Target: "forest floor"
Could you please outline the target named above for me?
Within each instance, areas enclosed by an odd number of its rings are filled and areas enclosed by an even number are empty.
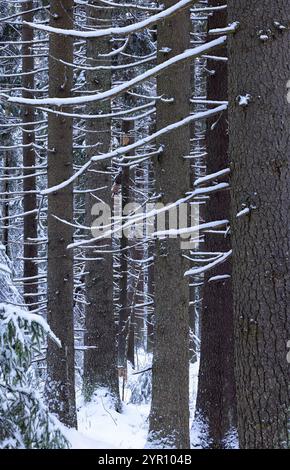
[[[151,372],[147,372],[143,374],[133,375],[134,370],[128,370],[128,379],[125,390],[122,413],[116,412],[112,406],[111,400],[106,390],[100,390],[93,400],[88,404],[84,404],[81,394],[78,400],[78,430],[64,429],[64,432],[73,449],[141,449],[145,446],[149,423],[148,420],[150,409],[151,378],[150,377]],[[198,363],[190,365],[190,404],[191,424],[194,413],[197,385]],[[146,369],[149,363],[148,358],[143,357],[139,364],[138,370]]]

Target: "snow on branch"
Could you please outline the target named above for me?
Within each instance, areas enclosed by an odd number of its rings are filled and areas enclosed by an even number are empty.
[[[220,220],[201,224],[195,225],[197,226],[188,227],[177,229],[172,229],[161,231],[157,231],[152,234],[152,236],[156,237],[171,236],[175,236],[193,233],[199,231],[204,230],[210,228],[223,226],[228,224],[230,222],[226,219],[222,220]]]
[[[103,0],[99,0],[99,2],[109,6],[107,7],[122,9],[124,8],[141,10],[150,11],[161,11],[165,8],[161,7],[156,7],[144,6],[133,3],[118,3],[110,1]],[[80,0],[75,0],[75,3],[81,5],[88,5],[88,1]],[[98,10],[102,7],[96,6],[95,6]],[[91,4],[90,7],[92,6]]]
[[[71,184],[88,169],[93,162],[109,159],[115,157],[121,156],[133,150],[150,142],[154,141],[161,136],[166,134],[185,125],[187,125],[191,122],[202,119],[206,119],[210,116],[217,114],[227,109],[227,105],[224,104],[213,109],[196,113],[185,118],[179,121],[169,125],[152,134],[129,145],[115,149],[116,150],[100,155],[94,156],[79,169],[72,177],[57,185],[42,191],[40,195],[46,195],[58,191]]]
[[[221,37],[207,43],[186,51],[171,58],[132,79],[110,89],[104,92],[99,93],[86,96],[82,96],[63,98],[54,98],[32,99],[17,97],[9,97],[3,94],[4,98],[8,98],[8,102],[26,105],[41,106],[49,105],[54,106],[80,105],[92,102],[100,101],[112,98],[146,80],[149,78],[157,76],[164,70],[178,63],[201,55],[206,51],[214,49],[223,45],[226,41],[226,36],[221,36]]]
[[[230,168],[226,168],[224,169],[219,171],[196,179],[194,183],[194,186],[197,186],[204,183],[217,178],[221,176],[223,176],[230,173]]]
[[[127,229],[133,225],[140,223],[151,218],[170,211],[172,209],[184,203],[186,203],[203,192],[206,189],[210,192],[210,187],[208,188],[203,188],[199,188],[195,190],[188,195],[174,202],[158,209],[153,209],[150,211],[143,214],[136,213],[135,215],[131,215],[128,221],[123,224],[113,228],[106,231],[100,236],[89,239],[81,240],[68,245],[67,247],[68,249],[75,248],[93,243],[102,239],[110,237],[119,233],[123,230]],[[211,227],[215,227],[219,225],[225,225],[229,223],[228,219],[219,221],[212,222],[187,229],[185,229],[186,233],[190,233],[192,228],[195,232],[201,228],[205,229]],[[153,237],[157,236],[162,232],[156,232],[151,235]],[[166,231],[166,235],[172,234],[172,231]],[[212,187],[213,191],[217,188]],[[184,233],[182,230],[178,233]]]
[[[239,22],[234,22],[227,26],[228,27],[222,28],[210,29],[209,32],[210,35],[225,34],[230,34],[235,33],[239,26]]]
[[[5,321],[7,324],[10,320],[16,325],[19,320],[26,322],[30,325],[33,323],[35,323],[41,327],[45,334],[49,336],[51,340],[52,340],[61,348],[61,341],[56,337],[43,317],[37,314],[31,313],[26,311],[21,308],[5,303],[0,303],[0,309],[1,315],[5,317]]]
[[[24,21],[24,24],[26,24],[33,28],[48,32],[68,36],[90,39],[115,35],[126,35],[134,33],[157,23],[179,12],[193,3],[197,3],[197,0],[181,0],[169,8],[149,17],[142,21],[123,27],[114,27],[96,30],[94,31],[83,31],[71,29],[63,29],[41,24],[33,23]]]
[[[205,272],[211,269],[224,262],[231,256],[232,252],[232,250],[229,250],[229,251],[223,254],[214,261],[204,266],[197,268],[191,268],[190,270],[186,271],[184,275],[186,276],[200,274]]]

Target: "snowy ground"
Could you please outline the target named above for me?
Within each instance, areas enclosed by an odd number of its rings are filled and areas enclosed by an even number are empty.
[[[148,429],[148,417],[150,409],[150,404],[146,403],[134,404],[130,402],[132,394],[132,389],[139,391],[143,386],[141,375],[132,376],[130,373],[128,384],[126,390],[122,413],[117,413],[112,407],[108,396],[105,390],[101,390],[90,404],[84,404],[79,396],[78,405],[78,431],[65,429],[65,434],[73,449],[142,449],[145,445]],[[191,422],[192,423],[196,397],[198,366],[198,362],[190,366],[190,400]]]

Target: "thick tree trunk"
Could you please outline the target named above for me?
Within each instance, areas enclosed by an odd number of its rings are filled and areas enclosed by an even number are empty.
[[[231,279],[231,262],[229,261],[206,273],[204,283],[201,319],[201,348],[200,365],[196,411],[196,420],[200,426],[202,447],[222,448],[228,445],[226,438],[236,425],[236,411],[234,365],[233,320],[233,309]],[[213,128],[216,118],[208,120],[206,137],[207,153],[207,174],[214,173],[229,166],[228,157],[228,133],[227,114],[224,113]],[[227,100],[227,62],[208,60],[207,67],[209,71],[207,82],[207,100]],[[212,193],[205,207],[205,221],[228,219],[230,211],[230,199],[229,190]],[[223,232],[217,233],[210,232],[205,234],[204,251],[211,253],[228,251],[231,245],[229,235],[225,236]],[[208,25],[209,29],[225,27],[227,23],[227,15],[226,10],[217,12],[210,16]],[[218,6],[224,4],[219,0],[211,0],[211,6]],[[230,277],[217,280],[210,280],[217,276],[226,275]],[[218,55],[226,55],[225,49]]]
[[[189,300],[188,280],[183,276],[188,264],[183,255],[179,238],[157,240],[156,245],[155,274],[155,331],[152,385],[152,401],[148,442],[148,446],[160,448],[189,448],[189,316],[188,312]],[[156,193],[161,195],[159,202],[166,204],[174,202],[183,197],[190,188],[190,173],[189,160],[182,157],[190,155],[190,132],[188,127],[183,127],[162,138],[164,152],[155,162]],[[190,114],[190,63],[167,70],[157,80],[157,94],[169,98],[175,98],[173,102],[157,100],[157,129],[179,120]],[[158,25],[157,31],[158,45],[158,59],[159,63],[189,48],[190,28],[189,11],[186,10]],[[175,1],[165,0],[165,6],[169,7]]]
[[[289,444],[289,379],[290,365],[286,359],[288,341],[290,337],[289,298],[290,287],[289,272],[289,216],[289,183],[290,179],[289,162],[290,145],[289,132],[290,105],[286,98],[286,85],[290,78],[289,57],[289,0],[266,0],[253,2],[249,0],[229,0],[229,22],[239,21],[239,30],[229,39],[229,153],[231,165],[231,221],[233,256],[233,286],[234,308],[235,349],[238,413],[238,429],[241,448],[287,448]]]
[[[61,341],[63,347],[59,348],[54,342],[48,340],[46,393],[50,410],[59,416],[61,421],[67,425],[73,427],[77,426],[75,400],[73,304],[73,251],[67,249],[67,245],[73,242],[73,227],[58,220],[54,216],[72,223],[73,219],[73,187],[70,185],[48,195],[48,273],[47,277],[48,289],[48,307],[47,315],[49,324],[56,335]],[[73,174],[73,138],[72,119],[54,114],[49,114],[48,121],[48,188],[66,180]],[[73,79],[72,68],[64,65],[59,61],[73,62],[73,43],[71,38],[51,34],[49,45],[49,96],[62,98],[70,96]],[[52,26],[67,29],[73,28],[73,0],[52,0],[50,4],[50,22]]]
[[[116,407],[119,408],[119,392],[117,366],[116,327],[114,322],[113,299],[113,272],[112,241],[110,237],[96,244],[96,248],[103,249],[108,252],[100,253],[88,250],[88,258],[98,257],[98,260],[91,259],[86,261],[86,300],[85,325],[86,329],[85,338],[85,345],[96,349],[86,349],[84,355],[84,391],[86,399],[90,399],[94,391],[99,387],[106,387],[112,395]],[[92,206],[101,200],[103,204],[111,205],[111,176],[107,161],[93,165],[92,171],[87,171],[87,189],[104,188],[95,193],[88,193],[86,203],[86,225],[91,226],[94,218],[91,214]],[[86,144],[90,146],[88,150],[88,158],[99,152],[104,153],[109,151],[111,144],[111,118],[105,118],[94,120],[88,120],[87,129]],[[102,54],[108,54],[111,50],[110,38],[101,38],[97,40],[88,40],[87,45],[87,57],[89,66],[101,65],[102,61],[97,55]],[[107,70],[97,71],[87,71],[87,82],[88,90],[106,90],[111,88],[111,71]],[[100,10],[88,6],[89,27],[104,26],[104,20],[108,21],[105,26],[109,27],[111,18],[110,10]],[[105,101],[98,105],[98,110],[108,115],[111,110],[110,101]],[[96,114],[95,103],[88,105],[87,114]],[[108,59],[103,59],[103,64],[108,65]],[[94,198],[96,194],[99,199]]]
[[[36,170],[34,169],[36,161],[34,145],[35,141],[34,126],[34,118],[35,114],[34,107],[23,107],[23,115],[22,119],[24,124],[31,123],[23,126],[23,164],[24,170],[23,189],[24,193],[23,204],[24,212],[33,211],[37,206],[37,199],[35,191],[36,187],[36,180],[34,176],[26,177],[34,174]],[[36,214],[32,213],[24,216],[24,279],[24,290],[25,300],[28,306],[38,301],[36,296],[38,287],[36,277],[38,273],[37,264],[35,260],[37,257],[37,246],[36,242],[37,236],[37,221]],[[33,44],[34,30],[23,23],[22,28],[22,53],[23,57],[22,62],[22,72],[25,73],[34,71]],[[33,98],[34,96],[32,91],[34,87],[34,75],[30,73],[31,74],[23,75],[23,90],[22,94],[24,98]],[[24,21],[33,22],[33,0],[24,2],[21,10],[29,12],[22,16]]]

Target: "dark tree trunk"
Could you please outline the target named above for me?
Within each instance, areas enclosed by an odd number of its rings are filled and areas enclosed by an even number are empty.
[[[86,329],[85,338],[85,345],[96,349],[86,349],[84,355],[84,392],[87,400],[91,399],[93,392],[99,387],[106,387],[112,395],[116,407],[119,408],[119,393],[117,363],[116,327],[114,322],[113,299],[113,269],[112,242],[111,237],[96,243],[96,249],[108,251],[103,253],[88,251],[88,258],[100,258],[86,261],[86,300],[85,325]],[[100,201],[94,198],[95,194],[105,204],[111,207],[111,176],[107,161],[93,165],[92,171],[88,171],[86,184],[88,189],[103,188],[96,193],[88,193],[86,203],[86,215],[87,225],[91,226],[95,216],[91,214],[92,206]],[[90,146],[88,153],[88,158],[99,152],[104,153],[109,151],[111,144],[111,118],[104,118],[95,120],[88,120],[86,144]],[[102,61],[98,58],[98,54],[108,54],[111,50],[110,38],[101,38],[97,40],[88,40],[87,45],[87,57],[89,66],[101,65]],[[87,82],[88,90],[100,89],[106,90],[111,88],[111,71],[107,70],[87,72]],[[111,15],[110,10],[100,10],[88,6],[89,27],[104,26],[104,23],[97,20],[107,20],[106,26],[110,25]],[[101,111],[105,114],[110,114],[111,109],[110,100],[98,104],[98,112]],[[96,114],[96,107],[93,103],[88,105],[87,114]],[[108,59],[104,59],[104,64],[108,66]]]
[[[188,280],[183,276],[188,264],[183,255],[179,238],[156,240],[155,279],[155,334],[152,379],[152,401],[148,442],[148,446],[160,448],[181,448],[185,449],[190,447],[189,436],[189,316],[188,312],[189,300]],[[183,127],[163,137],[159,143],[164,145],[164,152],[155,162],[156,193],[161,195],[159,202],[166,204],[174,202],[183,197],[190,188],[190,173],[189,160],[182,157],[190,155],[190,131],[188,127]],[[174,98],[173,102],[157,101],[157,130],[190,114],[190,63],[186,63],[166,70],[157,80],[157,94],[169,98]],[[190,28],[189,10],[186,10],[158,25],[157,30],[159,63],[189,48]],[[175,1],[165,0],[165,6],[169,7]]]
[[[130,300],[132,297],[132,292],[129,293],[129,282],[128,263],[129,249],[128,251],[129,240],[123,232],[120,242],[120,297],[119,301],[120,305],[118,337],[119,359],[119,366],[126,369],[126,363],[127,359],[134,365],[134,329],[133,312],[131,310]],[[130,200],[130,171],[128,166],[122,168],[121,186],[122,206],[122,213],[124,216],[124,209]],[[127,145],[133,142],[132,140],[133,122],[124,120],[122,124],[123,141],[122,145]]]
[[[73,242],[73,228],[56,219],[54,215],[71,223],[73,219],[73,187],[70,185],[48,195],[48,273],[47,277],[48,289],[48,307],[47,315],[49,324],[56,335],[61,341],[63,347],[59,348],[54,342],[48,339],[46,393],[50,410],[56,414],[62,422],[71,427],[76,427],[77,423],[75,401],[74,344],[73,309],[73,251],[67,249],[67,245]],[[49,114],[48,121],[48,188],[66,180],[73,174],[73,138],[72,119],[54,114]],[[73,39],[51,33],[49,45],[49,96],[62,98],[70,96],[73,79],[72,68],[64,65],[59,61],[73,62]],[[50,19],[51,26],[66,29],[73,29],[73,0],[52,0],[50,4]]]
[[[201,348],[200,365],[196,411],[196,420],[200,426],[202,447],[221,448],[227,446],[226,437],[236,426],[236,409],[234,367],[233,320],[233,310],[231,277],[210,281],[216,276],[231,275],[231,262],[229,261],[205,273],[201,318]],[[207,151],[207,174],[215,173],[229,166],[228,155],[228,133],[227,114],[223,113],[214,127],[212,127],[217,119],[209,119],[207,123],[206,141]],[[208,60],[207,67],[209,71],[207,82],[207,100],[227,100],[227,62]],[[205,206],[205,221],[228,219],[230,212],[230,199],[229,190],[213,193]],[[217,233],[209,232],[205,234],[204,251],[210,253],[230,251],[230,242],[229,235],[225,236],[223,232]],[[227,23],[227,11],[218,11],[209,17],[208,29],[225,27]],[[224,4],[219,0],[212,0],[211,5],[218,6]],[[218,54],[226,56],[225,49]]]
[[[289,55],[289,0],[271,1],[229,0],[229,22],[238,21],[240,25],[238,31],[229,39],[229,153],[231,165],[231,221],[233,256],[233,287],[236,373],[238,412],[238,429],[241,448],[289,448],[289,379],[290,365],[286,359],[288,341],[290,337],[289,298],[290,287],[289,274],[289,215],[289,183],[290,179],[289,162],[290,145],[289,132],[290,105],[286,98],[286,85],[290,78]],[[237,217],[244,208],[248,212]]]
[[[154,307],[150,304],[147,308],[146,326],[147,328],[147,352],[152,354],[153,350],[154,328],[153,329],[154,315]],[[153,303],[155,289],[154,280],[154,262],[149,262],[147,273],[147,297],[146,302],[150,303],[152,301]],[[154,245],[149,242],[148,253],[148,258],[153,257],[154,249]]]
[[[36,161],[34,145],[35,141],[34,126],[34,120],[35,112],[33,106],[23,107],[23,114],[22,119],[24,124],[23,129],[23,164],[24,170],[23,189],[24,193],[23,204],[24,212],[33,211],[37,206],[37,199],[35,191],[36,187],[36,181],[35,176],[27,177],[34,174],[36,170],[34,169]],[[28,306],[38,301],[36,297],[38,286],[36,277],[38,273],[37,264],[35,260],[37,257],[37,221],[36,214],[32,213],[24,216],[24,262],[23,266],[24,270],[24,290],[25,300]],[[22,53],[23,57],[22,62],[22,73],[32,72],[34,69],[33,46],[34,30],[23,23],[22,28]],[[23,75],[22,81],[24,89],[22,93],[24,98],[34,98],[33,92],[34,84],[34,74]],[[23,15],[23,21],[33,22],[33,0],[23,3],[22,10],[30,12]],[[25,123],[32,123],[28,125]]]
[[[12,159],[11,154],[7,149],[3,154],[3,167],[6,168],[3,173],[4,178],[2,190],[3,191],[2,214],[1,214],[4,219],[2,223],[3,226],[2,231],[2,241],[7,256],[10,257],[9,232],[9,224],[10,226],[9,217],[10,212],[9,207],[9,169],[7,169],[11,164]],[[4,145],[11,145],[11,141],[8,135],[5,133],[3,137],[2,137]]]

